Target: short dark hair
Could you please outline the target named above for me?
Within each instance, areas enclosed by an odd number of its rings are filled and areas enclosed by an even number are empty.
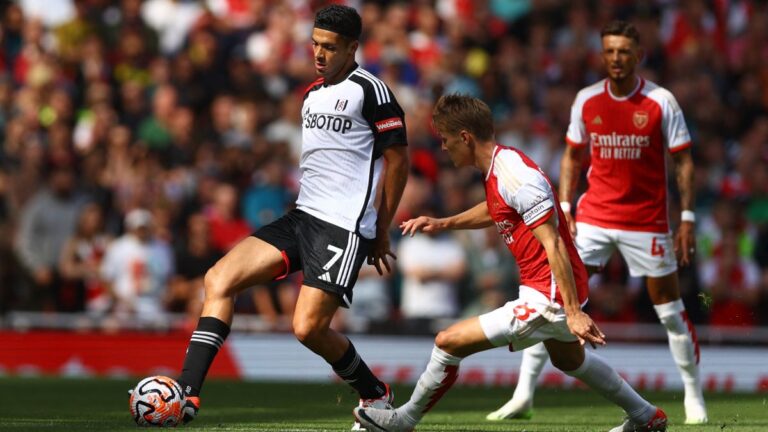
[[[623,36],[632,39],[638,46],[640,42],[640,34],[634,25],[628,22],[621,20],[614,20],[604,26],[601,31],[601,38],[609,35],[616,36]]]
[[[432,112],[433,122],[436,128],[452,135],[458,134],[463,129],[473,134],[478,139],[484,141],[492,139],[494,134],[493,116],[489,107],[486,103],[477,98],[465,95],[455,94],[441,96],[437,102]]]
[[[362,30],[362,21],[360,16],[354,8],[341,5],[330,5],[318,11],[315,17],[314,27],[330,31],[354,40],[359,40]]]

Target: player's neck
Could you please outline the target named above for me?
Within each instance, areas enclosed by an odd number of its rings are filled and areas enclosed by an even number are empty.
[[[475,161],[475,165],[483,174],[486,178],[490,169],[496,144],[495,141],[485,141],[476,143],[474,153]]]
[[[334,85],[345,80],[349,74],[357,68],[358,64],[353,60],[340,70],[335,76],[327,78],[324,83],[326,85]]]
[[[609,79],[609,83],[610,89],[612,95],[620,98],[625,97],[629,95],[634,92],[637,87],[639,82],[639,78],[634,73],[621,80]]]

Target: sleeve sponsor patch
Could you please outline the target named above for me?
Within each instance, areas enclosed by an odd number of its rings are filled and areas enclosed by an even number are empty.
[[[392,117],[374,123],[376,127],[378,132],[383,132],[394,129],[403,128],[403,122],[401,118],[397,117]]]

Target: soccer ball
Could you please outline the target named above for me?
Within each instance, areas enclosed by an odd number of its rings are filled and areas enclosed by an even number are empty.
[[[164,376],[151,376],[140,381],[130,394],[129,405],[132,418],[140,426],[148,426],[171,427],[177,426],[182,421],[183,394],[180,386],[174,379]]]

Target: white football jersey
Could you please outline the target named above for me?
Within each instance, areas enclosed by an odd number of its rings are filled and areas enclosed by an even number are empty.
[[[331,85],[324,84],[322,78],[314,82],[306,91],[302,111],[302,149],[300,163],[301,177],[297,208],[320,219],[370,239],[375,237],[377,213],[374,205],[376,189],[383,166],[381,155],[388,146],[407,144],[404,114],[390,89],[380,80],[358,66],[341,82]]]

